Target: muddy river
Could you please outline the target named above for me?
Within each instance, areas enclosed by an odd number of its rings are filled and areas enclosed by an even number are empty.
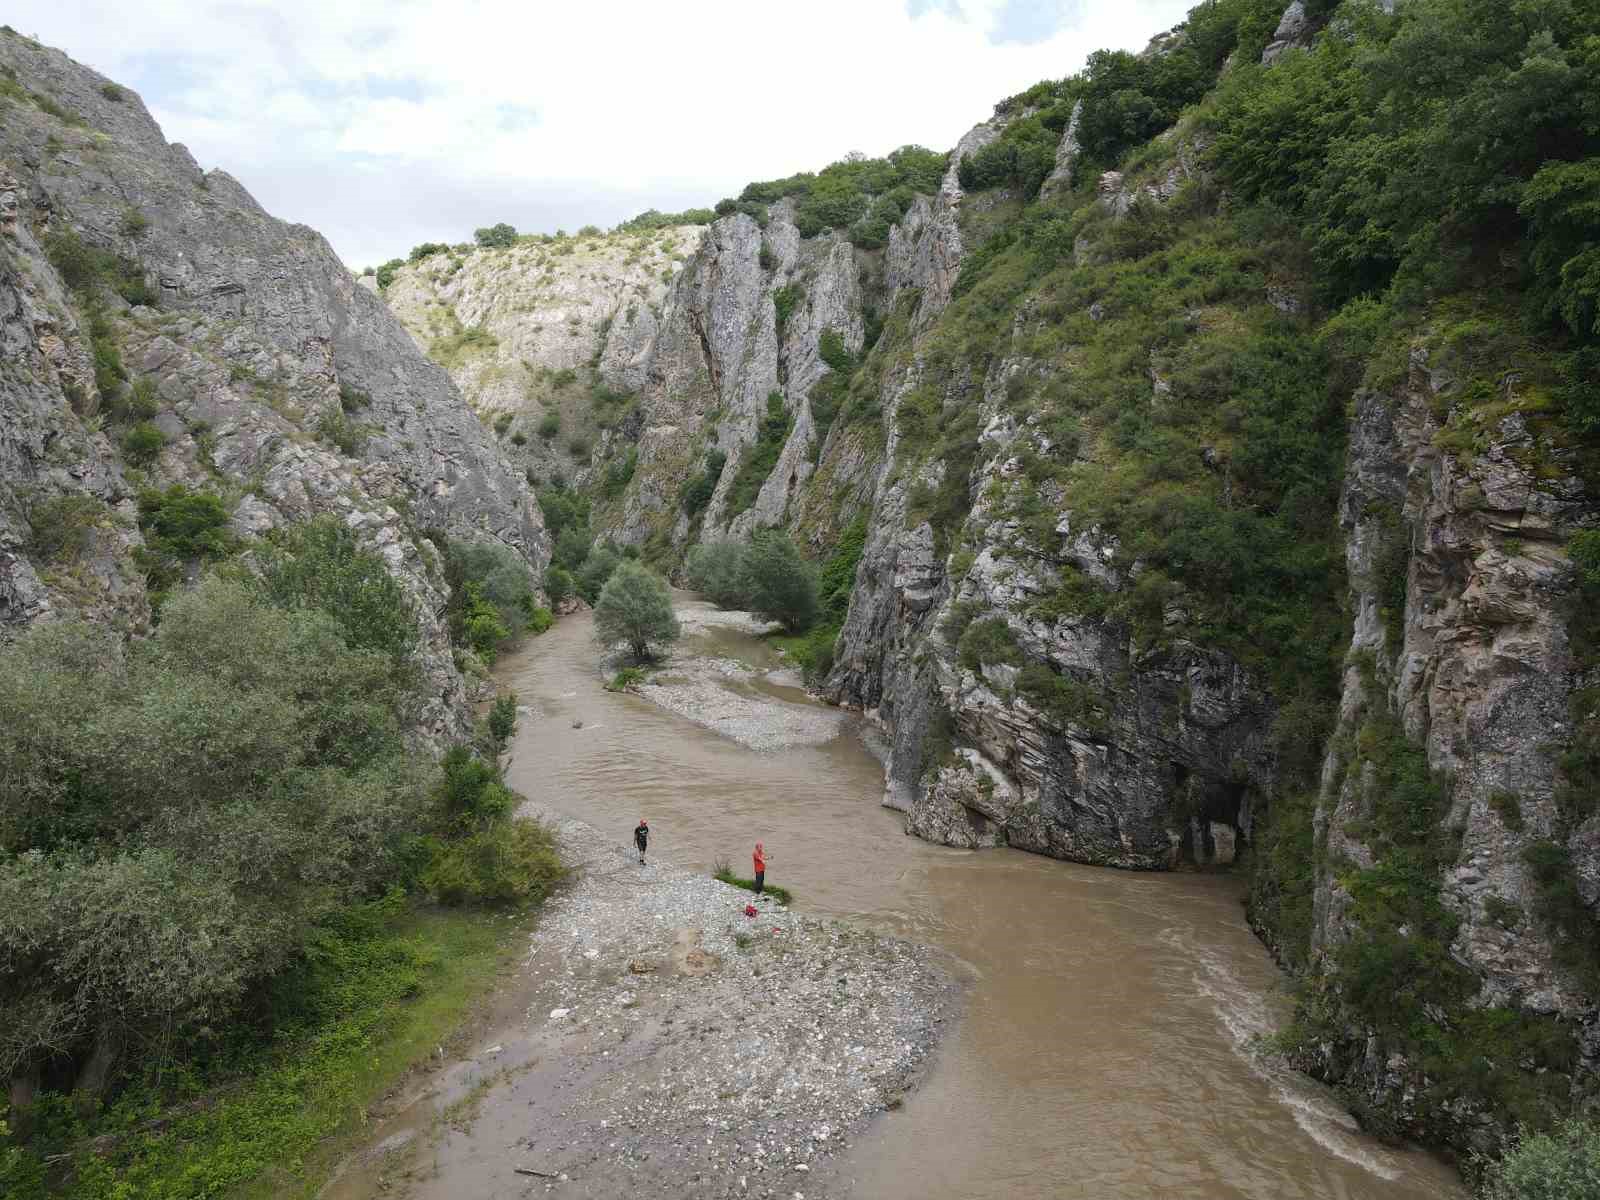
[[[750,848],[760,839],[769,851],[768,880],[793,889],[801,908],[940,946],[970,983],[963,1017],[945,1039],[929,1075],[900,1110],[884,1116],[852,1153],[845,1172],[863,1198],[1109,1197],[1406,1198],[1465,1196],[1452,1171],[1428,1155],[1385,1147],[1359,1133],[1350,1117],[1316,1085],[1280,1067],[1255,1046],[1289,1010],[1282,977],[1242,919],[1242,880],[1223,874],[1138,874],[1077,866],[1007,849],[965,853],[906,837],[900,816],[881,807],[882,772],[853,717],[825,745],[756,752],[639,697],[601,690],[588,618],[571,617],[503,662],[497,676],[533,711],[516,736],[509,780],[533,799],[626,838],[642,815],[653,829],[652,852],[683,866],[707,868],[724,858],[747,874]],[[764,643],[733,630],[713,630],[686,640],[679,654],[711,653],[761,668],[777,665]],[[734,680],[727,685],[736,695],[801,702],[799,692],[769,683]]]

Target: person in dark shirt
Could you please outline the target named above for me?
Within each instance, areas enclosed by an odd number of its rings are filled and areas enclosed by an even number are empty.
[[[639,853],[639,861],[641,865],[645,865],[649,831],[647,821],[642,818],[634,831],[634,840]]]

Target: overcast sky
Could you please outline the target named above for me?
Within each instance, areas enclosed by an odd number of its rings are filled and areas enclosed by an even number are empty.
[[[425,240],[464,241],[475,227],[507,220],[525,232],[613,224],[639,211],[709,205],[751,181],[820,167],[852,150],[878,156],[908,142],[944,151],[999,100],[1041,79],[1070,75],[1096,47],[1136,48],[1181,19],[1193,0],[706,0],[697,3],[548,0],[288,0],[205,3],[165,0],[10,0],[3,19],[140,92],[171,141],[186,143],[204,168],[221,167],[238,177],[273,214],[320,229],[352,268],[377,263]]]

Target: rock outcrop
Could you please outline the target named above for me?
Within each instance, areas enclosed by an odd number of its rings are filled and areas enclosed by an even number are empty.
[[[594,463],[627,448],[628,400],[645,389],[649,361],[658,337],[667,288],[698,248],[706,227],[687,225],[606,233],[590,230],[574,236],[530,236],[506,248],[452,247],[397,269],[382,296],[421,349],[445,365],[473,411],[498,436],[501,453],[540,478],[586,479]]]
[[[438,553],[422,532],[437,527],[455,538],[496,541],[519,554],[536,583],[549,554],[542,521],[520,472],[509,467],[443,370],[423,357],[380,299],[359,284],[315,231],[274,220],[225,172],[202,172],[183,146],[168,145],[138,97],[64,56],[9,31],[0,34],[0,70],[13,85],[0,125],[0,636],[53,612],[78,612],[137,632],[150,617],[141,574],[130,554],[140,543],[135,502],[137,487],[188,484],[226,497],[236,531],[247,536],[323,513],[337,516],[379,553],[418,603],[431,701],[419,727],[429,737],[457,733],[467,721],[467,694],[439,620],[445,586]],[[40,514],[63,496],[102,506],[83,548],[61,562],[40,548]],[[138,460],[127,451],[130,421],[140,423]]]

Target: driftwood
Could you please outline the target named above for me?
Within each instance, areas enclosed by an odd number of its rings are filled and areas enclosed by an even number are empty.
[[[558,1179],[559,1175],[555,1173],[547,1172],[529,1168],[519,1167],[515,1167],[513,1172],[523,1175],[539,1177],[551,1179]]]

